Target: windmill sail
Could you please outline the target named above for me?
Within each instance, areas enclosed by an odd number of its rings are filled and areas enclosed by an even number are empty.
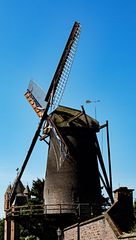
[[[46,95],[39,85],[33,81],[30,81],[29,86],[26,93],[25,92],[25,96],[39,117],[42,117],[43,113],[43,111],[45,108],[46,102],[48,102],[50,107],[51,107],[51,111],[55,110],[59,104],[60,101],[63,95],[70,72],[74,58],[76,52],[78,41],[80,34],[80,24],[77,22],[75,22],[65,47],[54,75],[48,91]]]
[[[61,99],[67,82],[70,72],[74,58],[76,52],[78,40],[80,35],[80,24],[77,22],[75,22],[69,37],[62,55],[58,65],[52,81],[46,96],[45,101],[50,101],[50,105],[52,106],[52,110],[54,110],[58,105]]]
[[[44,110],[46,106],[45,98],[46,94],[45,93],[42,89],[38,84],[31,80],[29,84],[28,88],[25,94],[24,95],[36,113],[40,118],[42,117]]]
[[[27,95],[27,96],[31,103],[34,109],[41,118],[40,122],[35,133],[24,161],[21,169],[15,182],[11,195],[10,204],[12,204],[14,200],[16,188],[18,183],[21,178],[27,164],[34,148],[38,138],[40,136],[40,132],[44,122],[45,122],[48,115],[49,110],[51,106],[56,106],[56,108],[60,100],[64,91],[68,77],[70,72],[70,68],[71,68],[77,44],[78,38],[79,40],[80,28],[80,24],[76,22],[75,22],[67,42],[64,50],[53,78],[51,82],[50,86],[45,98],[46,104],[45,108],[42,113],[40,110],[38,113],[38,111],[41,105],[39,100],[35,95],[34,91],[30,91],[30,96]]]

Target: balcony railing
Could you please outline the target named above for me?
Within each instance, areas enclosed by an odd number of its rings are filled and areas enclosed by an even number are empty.
[[[81,211],[82,213],[84,212],[85,214],[87,210],[88,213],[89,209],[90,209],[91,212],[91,208],[88,203],[83,203],[85,204],[71,204],[73,205],[65,204],[59,204],[43,205],[45,204],[37,205],[32,205],[14,206],[14,205],[9,208],[6,212],[6,217],[15,217],[22,216],[41,215],[58,214],[73,214],[80,215]]]

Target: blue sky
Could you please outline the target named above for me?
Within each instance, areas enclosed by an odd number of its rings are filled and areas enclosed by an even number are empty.
[[[86,112],[90,115],[94,117],[95,113],[95,103],[87,104],[85,102],[87,98],[93,101],[100,100],[96,105],[98,121],[102,124],[107,120],[109,121],[110,140],[112,165],[113,183],[114,190],[120,186],[126,186],[129,188],[136,189],[136,159],[135,155],[136,141],[136,126],[135,122],[136,112],[136,10],[136,0],[117,0],[112,1],[104,0],[83,0],[55,1],[43,0],[22,0],[0,0],[0,83],[1,87],[0,102],[1,102],[0,147],[0,216],[3,216],[3,196],[8,184],[14,181],[16,174],[16,168],[20,168],[24,160],[33,136],[39,122],[39,120],[25,99],[24,94],[31,79],[39,83],[45,91],[47,91],[64,47],[72,27],[75,21],[81,22],[81,34],[74,62],[61,104],[79,109],[84,105]],[[47,153],[47,146],[42,142],[37,142],[36,146],[28,164],[22,179],[24,184],[31,183],[33,179],[40,178],[44,178],[45,174]],[[103,150],[104,156],[106,160],[105,139],[105,130],[99,134],[100,144]]]

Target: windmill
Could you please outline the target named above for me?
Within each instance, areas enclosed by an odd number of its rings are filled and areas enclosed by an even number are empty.
[[[69,206],[76,204],[83,206],[80,213],[82,216],[86,211],[88,215],[91,212],[94,216],[101,214],[101,186],[100,181],[101,179],[111,200],[113,203],[111,184],[108,179],[101,153],[96,134],[101,128],[96,120],[86,114],[83,105],[81,110],[77,110],[72,108],[59,105],[61,99],[66,85],[75,55],[80,34],[80,23],[75,22],[63,52],[49,88],[46,95],[44,92],[34,81],[30,81],[27,91],[25,96],[37,114],[40,118],[40,122],[33,138],[20,172],[18,174],[13,186],[10,201],[10,206],[13,203],[17,186],[21,178],[33,150],[38,139],[43,140],[49,144],[47,164],[45,177],[44,196],[44,201],[46,206],[59,205],[63,206],[63,210],[65,213],[69,213],[73,210]],[[58,211],[48,207],[50,214],[56,214]],[[102,170],[103,176],[100,173],[98,165],[98,161]],[[48,143],[45,138],[50,138]]]

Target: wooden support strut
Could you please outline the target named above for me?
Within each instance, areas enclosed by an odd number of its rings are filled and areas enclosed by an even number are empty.
[[[107,140],[108,153],[108,157],[109,169],[109,174],[110,186],[112,192],[112,177],[111,164],[110,148],[109,135],[108,121],[106,121],[106,126]]]
[[[112,194],[112,186],[110,181],[110,185],[109,182],[106,171],[102,156],[99,145],[98,140],[96,135],[95,134],[94,138],[96,150],[96,154],[97,154],[100,165],[104,176],[104,179],[100,173],[99,171],[99,174],[101,179],[108,194],[112,203],[114,202]],[[86,120],[87,127],[89,127],[89,123],[88,123],[85,111],[83,106],[81,106],[82,108],[82,110]],[[107,126],[107,121],[106,124],[104,124],[102,128],[106,126]],[[105,182],[104,180],[105,177]],[[111,179],[109,180],[111,181]],[[109,150],[108,151],[109,153]]]
[[[100,165],[105,179],[105,184],[106,190],[109,196],[112,203],[114,203],[114,199],[113,198],[111,186],[110,186],[106,171],[103,160],[102,156],[98,142],[98,140],[96,136],[95,138],[96,150]]]
[[[109,179],[111,191],[112,193],[112,176],[111,163],[110,148],[109,134],[108,121],[106,121],[106,123],[100,126],[99,129],[102,129],[106,127],[107,142],[108,154],[108,158],[109,172]]]

